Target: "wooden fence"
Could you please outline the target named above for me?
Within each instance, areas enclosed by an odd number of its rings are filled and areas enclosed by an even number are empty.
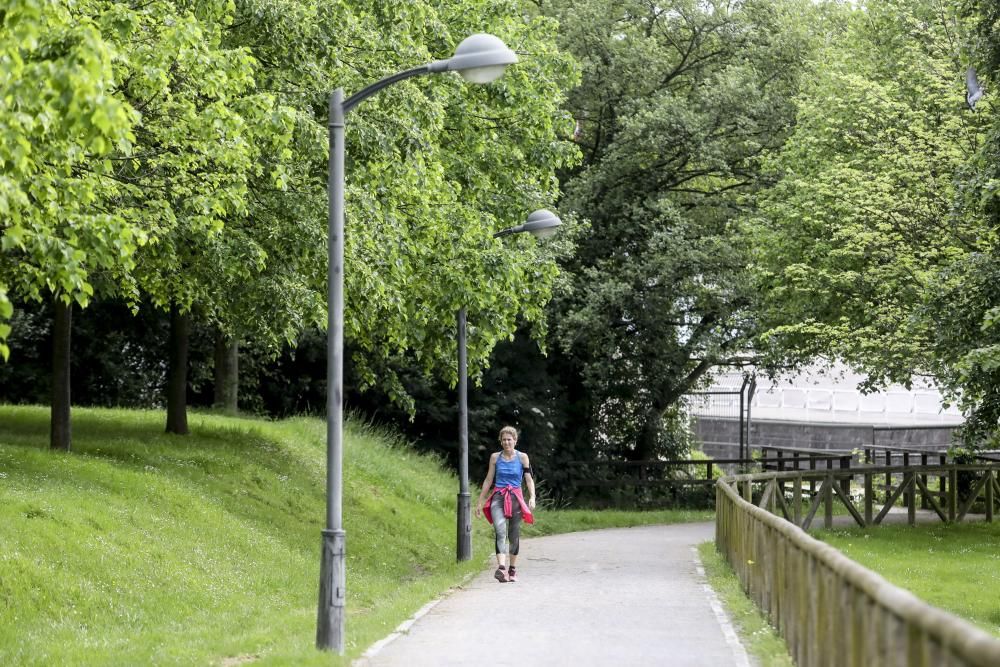
[[[814,474],[821,485],[808,514],[815,514],[817,498],[826,505],[828,521],[832,521],[831,503],[838,497],[858,524],[869,524],[875,496],[873,485],[865,481],[864,517],[837,481],[841,471],[826,470],[815,473],[798,471],[734,476],[720,479],[716,486],[716,546],[733,567],[745,590],[787,642],[795,663],[801,667],[847,666],[852,667],[995,667],[1000,665],[1000,640],[965,621],[927,604],[844,556],[841,552],[809,536],[796,521],[780,489],[782,483],[791,483],[794,507],[794,488],[802,489]],[[978,477],[959,509],[957,484],[951,484],[947,504],[955,513],[935,510],[941,520],[962,520],[975,500],[982,496],[987,520],[992,520],[1000,465],[984,464],[965,466],[930,466],[952,480],[964,471]],[[915,498],[917,491],[928,492],[917,481],[927,468],[894,469],[870,467],[863,472],[867,479],[900,471]],[[878,512],[881,519],[902,491]],[[761,489],[759,502],[753,504],[754,488]],[[790,520],[773,514],[768,508],[774,508]]]
[[[864,463],[851,464],[851,458],[838,452],[829,454],[826,470],[819,469],[814,456],[776,456],[778,464],[765,464],[765,470],[777,470],[778,474],[768,477],[756,477],[758,487],[766,479],[762,490],[771,511],[781,511],[788,520],[808,529],[822,501],[825,507],[825,528],[832,526],[834,499],[842,503],[860,527],[881,523],[891,507],[900,500],[907,508],[909,524],[914,524],[918,497],[921,509],[933,510],[942,521],[961,521],[976,500],[983,494],[987,521],[993,521],[994,499],[1000,499],[1000,483],[989,465],[945,465],[945,454],[911,451],[885,447],[883,451],[864,450]],[[863,511],[852,502],[852,485],[860,481],[863,485]],[[902,465],[872,465],[881,456],[885,462],[891,462],[894,449],[897,456],[902,455]],[[800,515],[803,497],[813,502],[803,520]],[[791,483],[791,503],[785,502],[785,495]],[[872,516],[876,501],[882,505],[878,515]],[[831,465],[834,460],[839,460],[840,466],[834,470]],[[928,464],[932,459],[938,459],[940,464]],[[911,465],[911,461],[919,461],[920,465]],[[743,484],[754,484],[744,479]]]
[[[947,454],[887,446],[867,447],[862,450],[823,450],[768,446],[760,448],[762,456],[749,459],[724,459],[569,462],[568,468],[584,474],[570,475],[568,484],[578,491],[589,489],[614,490],[620,493],[619,500],[640,499],[648,504],[663,503],[671,504],[686,497],[710,506],[715,497],[711,490],[719,476],[738,471],[758,470],[785,473],[774,478],[771,489],[755,483],[755,494],[770,493],[771,511],[783,511],[787,518],[808,529],[819,509],[824,507],[825,527],[831,526],[832,504],[848,498],[860,487],[864,488],[863,508],[844,500],[847,510],[861,526],[881,523],[889,508],[900,503],[909,509],[911,524],[917,508],[935,511],[942,520],[955,520],[969,511],[969,505],[959,502],[958,492],[967,493],[971,484],[978,484],[976,490],[1000,499],[1000,484],[985,485],[980,476],[970,481],[969,476],[976,476],[977,466],[965,470],[946,466]],[[803,522],[802,501],[812,502],[804,514],[807,518]],[[828,478],[832,478],[839,488],[823,486]],[[781,502],[790,488],[792,494],[791,503]],[[876,516],[872,512],[876,502],[881,509]]]
[[[586,472],[586,476],[571,477],[572,485],[579,489],[593,488],[602,489],[658,489],[669,496],[694,489],[702,489],[708,492],[707,499],[710,504],[713,498],[711,491],[719,475],[723,475],[730,471],[784,466],[785,462],[791,465],[791,458],[767,457],[751,459],[729,459],[610,461],[571,462],[567,465],[572,469],[579,469]],[[840,453],[831,454],[821,451],[815,451],[808,457],[802,457],[803,465],[807,463],[817,470],[817,461],[820,469],[832,469],[835,463],[838,470],[850,468],[850,456],[845,456]]]

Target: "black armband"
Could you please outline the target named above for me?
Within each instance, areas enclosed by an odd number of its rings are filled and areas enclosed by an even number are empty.
[[[530,466],[529,467],[525,467],[523,471],[523,474],[532,474],[532,470]]]

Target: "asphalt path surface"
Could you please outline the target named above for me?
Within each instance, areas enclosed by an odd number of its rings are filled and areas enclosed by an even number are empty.
[[[355,662],[358,667],[467,666],[606,666],[748,666],[747,657],[712,590],[706,584],[693,547],[714,537],[713,522],[591,531],[522,540],[517,583],[498,583],[493,577],[494,566],[427,607]]]

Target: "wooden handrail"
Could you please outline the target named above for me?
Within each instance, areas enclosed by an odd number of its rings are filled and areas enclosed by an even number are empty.
[[[831,665],[870,666],[905,664],[920,667],[948,664],[987,667],[1000,666],[1000,640],[952,614],[933,607],[853,561],[834,548],[813,538],[797,525],[747,501],[754,484],[767,486],[763,505],[775,498],[778,479],[803,478],[802,472],[729,476],[716,483],[716,546],[733,567],[744,588],[786,640],[797,665],[807,667]],[[871,477],[901,471],[916,486],[920,475],[933,466],[953,480],[959,471],[978,471],[984,473],[982,485],[987,491],[990,521],[1000,465],[948,465],[870,468],[865,470],[867,494]],[[829,512],[839,470],[823,470],[820,475]],[[787,508],[783,498],[775,505]]]
[[[832,456],[853,455],[854,449],[820,449],[801,447],[795,447],[779,445],[759,445],[760,451],[770,451],[768,450],[806,454],[813,455],[828,454]]]
[[[700,465],[727,465],[775,463],[782,461],[789,463],[795,460],[791,458],[763,457],[756,459],[729,458],[725,459],[683,459],[661,460],[625,461],[568,461],[565,465],[580,465],[588,467],[601,466],[630,467],[662,467]],[[820,460],[830,459],[835,460],[842,458],[847,454],[838,453],[834,454],[820,454],[815,457]],[[801,462],[809,459],[802,457]]]
[[[972,472],[988,470],[1000,470],[1000,462],[993,464],[945,464],[879,466],[861,464],[856,467],[841,469],[837,468],[793,471],[774,471],[736,475],[726,478],[738,481],[750,480],[756,482],[765,481],[773,478],[786,480],[801,477],[808,479],[820,479],[831,475],[838,479],[859,476],[863,474],[883,475],[888,474],[900,474],[906,472],[913,472],[930,475],[947,473],[951,471],[967,471]]]

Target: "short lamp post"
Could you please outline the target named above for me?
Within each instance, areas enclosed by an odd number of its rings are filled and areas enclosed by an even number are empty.
[[[459,466],[460,488],[457,500],[457,543],[456,552],[458,561],[466,561],[472,558],[471,523],[468,461],[469,460],[467,386],[467,351],[466,340],[467,324],[466,309],[464,305],[457,313],[458,383],[459,427]],[[526,222],[520,225],[502,230],[494,234],[494,238],[525,232],[530,233],[539,239],[553,235],[561,223],[560,218],[548,210],[542,209],[530,214]]]
[[[345,554],[346,534],[343,528],[342,506],[343,366],[343,304],[345,119],[347,114],[362,101],[390,85],[412,77],[457,70],[466,81],[483,84],[493,81],[502,74],[506,66],[517,62],[517,56],[497,37],[486,34],[474,34],[462,41],[451,58],[436,61],[386,77],[344,100],[343,89],[334,90],[329,100],[328,252],[327,427],[327,501],[326,528],[322,532],[322,544],[316,642],[316,648],[344,653],[345,590]]]

